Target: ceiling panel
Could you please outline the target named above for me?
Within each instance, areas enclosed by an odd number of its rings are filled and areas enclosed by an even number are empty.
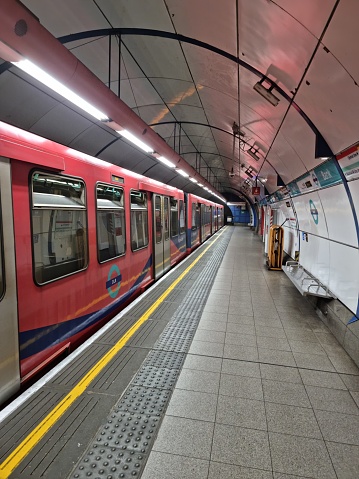
[[[169,12],[176,29],[177,33],[197,39],[201,41],[217,47],[232,54],[236,54],[236,19],[235,2],[212,0],[197,0],[193,2],[170,0],[166,0]],[[210,26],[215,26],[215,28],[210,28]]]
[[[297,87],[306,66],[317,44],[317,39],[299,22],[291,15],[287,13],[274,2],[266,0],[242,0],[240,12],[240,48],[243,60],[247,62],[264,74],[279,82],[280,86],[288,92]]]
[[[288,13],[314,35],[319,39],[319,38],[322,33],[326,23],[337,0],[300,0],[300,2],[294,2],[291,0],[275,0],[275,3]]]
[[[333,18],[323,39],[323,43],[330,51],[348,73],[359,83],[359,64],[357,60],[359,39],[358,23],[359,11],[359,2],[355,0],[340,1]]]
[[[306,81],[299,90],[296,101],[317,127],[335,154],[358,140],[358,130],[357,126],[359,106],[359,89],[345,69],[341,66],[333,55],[320,47],[306,76]]]

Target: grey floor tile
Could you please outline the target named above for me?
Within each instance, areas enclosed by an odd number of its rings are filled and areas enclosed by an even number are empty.
[[[242,316],[253,316],[253,309],[248,305],[240,305],[242,306],[234,305],[233,303],[229,305],[228,309],[228,313],[229,315],[233,315],[239,312]]]
[[[359,416],[336,413],[331,411],[325,411],[317,410],[315,413],[318,420],[319,426],[323,434],[324,440],[330,441],[355,445],[359,445]]]
[[[271,463],[267,432],[231,426],[216,424],[214,433],[211,460],[216,462],[220,462],[243,466],[250,468],[255,468],[271,471]]]
[[[176,388],[181,389],[218,394],[220,379],[220,373],[207,371],[201,371],[189,369],[182,369],[176,384]]]
[[[300,376],[297,368],[267,364],[260,364],[261,376],[264,379],[274,380],[277,381],[290,382],[302,384],[302,380]]]
[[[228,313],[228,305],[224,305],[224,306],[220,303],[216,302],[218,303],[206,304],[203,310],[203,314],[208,314],[215,313],[219,314]]]
[[[265,328],[278,329],[282,330],[284,329],[280,320],[278,319],[262,317],[256,317],[255,315],[255,325],[257,330],[260,328]]]
[[[287,382],[283,382],[268,380],[262,380],[263,386],[264,397],[265,401],[281,404],[291,405],[301,407],[311,407],[311,405],[304,387],[302,384],[299,384]]]
[[[260,367],[259,363],[227,359],[223,359],[222,366],[222,373],[226,374],[244,376],[260,378],[261,376],[260,371]]]
[[[313,342],[318,343],[319,341],[316,335],[316,334],[311,331],[299,329],[291,328],[286,328],[285,333],[288,339],[294,340],[305,341]]]
[[[226,332],[231,333],[238,333],[248,335],[255,335],[256,333],[255,328],[253,324],[243,324],[239,322],[236,323],[228,322]]]
[[[239,314],[228,314],[228,322],[233,323],[243,324],[254,325],[254,320],[253,316],[246,316]]]
[[[227,313],[222,311],[222,312],[217,313],[211,312],[203,311],[200,322],[203,321],[225,322],[227,321]]]
[[[358,446],[335,443],[327,442],[327,447],[335,469],[338,479],[358,479],[359,475],[359,448]]]
[[[319,370],[323,371],[334,372],[336,371],[333,365],[327,356],[323,356],[316,354],[310,354],[295,352],[293,352],[296,364],[298,368]]]
[[[209,459],[210,457],[214,426],[213,423],[170,416],[165,416],[153,447],[154,451],[204,459]]]
[[[310,342],[306,341],[294,340],[289,340],[290,345],[293,352],[296,352],[310,354],[317,354],[326,356],[326,353],[319,343]]]
[[[269,435],[273,469],[276,472],[318,479],[336,479],[336,475],[326,448],[324,441],[315,439],[274,433],[270,432]]]
[[[204,330],[218,332],[225,332],[226,330],[227,324],[228,323],[224,322],[205,320],[201,320],[199,323],[197,331]]]
[[[310,332],[312,333],[311,328],[308,324],[308,323],[295,320],[286,319],[281,319],[283,327],[286,331],[296,329],[294,330],[305,332],[305,331]]]
[[[310,386],[317,386],[325,388],[341,389],[345,390],[346,387],[339,374],[330,372],[312,370],[308,369],[299,369],[300,374],[302,378],[304,384]]]
[[[222,359],[220,358],[209,357],[190,354],[187,354],[186,358],[183,365],[183,369],[190,369],[206,371],[217,372],[221,372],[222,364]]]
[[[300,477],[296,475],[295,476],[290,474],[286,474],[278,473],[274,472],[273,474],[273,478],[276,479],[313,479],[308,477],[300,476]]]
[[[168,415],[213,422],[215,421],[218,395],[201,392],[184,390],[180,389],[174,389],[166,414]]]
[[[338,346],[339,344],[338,342],[330,331],[322,332],[324,331],[320,332],[315,332],[315,335],[320,342],[321,344],[325,344],[334,346]]]
[[[199,341],[192,341],[189,351],[190,354],[199,355],[218,357],[223,357],[223,353],[224,345],[220,343],[214,343]]]
[[[181,479],[185,478],[188,479],[207,479],[208,475],[209,464],[208,460],[199,459],[152,451],[146,464],[145,469],[140,479]]]
[[[217,292],[211,291],[207,300],[206,304],[209,304],[216,303],[220,302],[224,304],[228,304],[230,300],[230,295]]]
[[[220,463],[215,462],[211,461],[210,466],[208,479],[273,479],[272,473],[268,471],[265,471],[257,469],[251,469],[233,465]]]
[[[275,350],[258,348],[259,361],[262,363],[274,364],[286,366],[295,367],[296,365],[292,352]]]
[[[241,346],[245,346],[256,347],[256,336],[254,335],[250,335],[241,333],[237,333],[229,332],[227,330],[225,337],[225,343],[227,344],[231,344]]]
[[[225,339],[225,332],[213,331],[204,330],[200,329],[202,330],[197,330],[194,337],[194,340],[198,341],[202,341],[218,343],[224,343]]]
[[[221,374],[221,378],[219,392],[220,395],[224,395],[236,397],[246,398],[250,399],[263,400],[262,381],[258,378],[240,376]]]
[[[246,399],[237,397],[225,396],[220,395],[218,398],[217,412],[216,417],[216,423],[243,427],[252,429],[267,430],[266,416],[265,413],[264,402],[251,399]]]
[[[314,438],[323,439],[315,417],[313,410],[309,408],[304,408],[266,402],[265,406],[268,424],[268,430],[274,432]]]
[[[287,337],[283,328],[271,328],[264,326],[263,326],[256,324],[256,335],[259,337],[271,337],[284,339]]]
[[[359,407],[359,392],[355,391],[351,391],[351,395],[353,398],[358,407]]]
[[[345,390],[323,388],[312,386],[305,386],[311,403],[314,409],[318,409],[323,410],[337,412],[354,415],[359,415],[359,410],[349,392]]]
[[[262,337],[258,336],[257,340],[257,344],[258,348],[267,349],[278,350],[287,351],[291,351],[291,349],[287,339],[283,338],[271,337]]]
[[[258,352],[256,347],[252,347],[240,346],[229,344],[225,344],[224,347],[223,358],[234,359],[248,361],[258,361]]]
[[[336,371],[340,373],[357,375],[359,374],[359,370],[358,368],[351,358],[346,354],[344,350],[339,354],[334,354],[328,353],[329,358],[332,363],[334,366]]]

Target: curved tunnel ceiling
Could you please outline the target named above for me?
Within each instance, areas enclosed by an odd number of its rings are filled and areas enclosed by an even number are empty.
[[[337,153],[358,141],[356,121],[359,104],[358,85],[359,70],[356,60],[357,31],[355,20],[359,11],[359,4],[354,0],[304,0],[300,2],[260,0],[202,0],[177,2],[173,0],[131,0],[63,0],[59,2],[43,2],[39,0],[23,0],[24,4],[53,36],[59,38],[72,53],[192,166],[220,192],[240,190],[249,194],[251,185],[257,175],[263,193],[277,190],[278,180],[287,183],[316,166],[323,160],[316,158],[315,150],[318,146],[328,155]],[[3,63],[0,67],[0,119],[43,136],[149,176],[199,194],[198,188],[184,179],[180,179],[153,159],[114,135],[106,126],[96,123],[18,70]],[[263,85],[279,99],[275,107],[252,88],[262,77]],[[6,0],[0,10],[13,1]],[[239,126],[233,135],[233,123]]]

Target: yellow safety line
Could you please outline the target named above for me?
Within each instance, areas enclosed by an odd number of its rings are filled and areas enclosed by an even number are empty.
[[[83,394],[90,384],[124,346],[140,327],[151,315],[177,285],[181,281],[208,250],[219,238],[224,230],[214,240],[169,287],[156,301],[121,338],[92,368],[56,406],[52,410],[38,425],[17,447],[0,465],[0,479],[7,479],[14,470],[25,458],[31,451],[69,408],[81,394]]]

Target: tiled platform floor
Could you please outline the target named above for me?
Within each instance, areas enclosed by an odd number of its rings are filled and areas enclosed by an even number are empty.
[[[264,264],[263,246],[259,238],[246,228],[236,227],[218,273],[195,336],[143,475],[141,479],[315,479],[359,479],[359,370],[316,315],[312,308],[290,282],[284,273],[267,270]]]

